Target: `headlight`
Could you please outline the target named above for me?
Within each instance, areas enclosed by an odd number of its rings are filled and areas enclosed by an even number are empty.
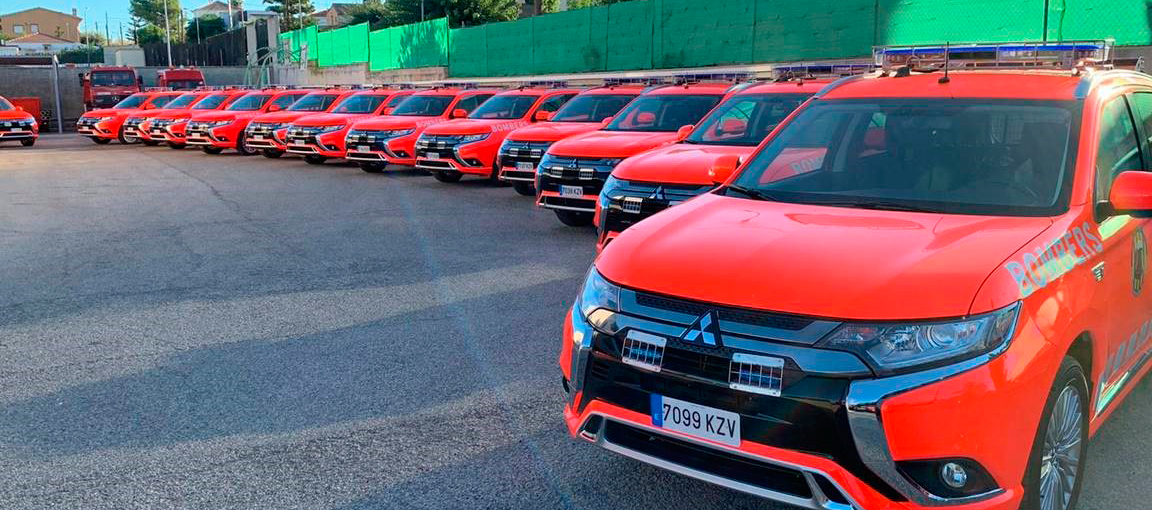
[[[934,322],[891,324],[846,324],[841,326],[820,342],[823,347],[852,351],[867,360],[877,373],[885,375],[917,369],[929,368],[933,365],[972,357],[997,350],[1009,340],[1014,330],[1020,304],[1016,303],[1003,309],[961,320]]]
[[[489,137],[491,133],[485,133],[481,134],[474,134],[464,135],[460,137],[460,143],[470,143],[480,141],[485,139]]]
[[[208,127],[212,128],[224,126],[230,124],[234,122],[234,120],[218,120],[216,121],[210,121],[205,123]]]
[[[395,138],[410,135],[414,133],[416,129],[404,129],[402,130],[394,130],[381,132],[381,136],[388,138]]]
[[[604,184],[600,196],[604,198],[611,198],[615,192],[626,186],[626,182],[609,175]]]
[[[333,132],[338,131],[344,128],[344,125],[334,125],[332,126],[325,126],[317,128],[316,134],[321,134]]]
[[[619,308],[619,299],[620,289],[603,278],[594,267],[589,271],[578,299],[577,308],[580,314],[593,326],[603,330],[610,327],[611,320]]]

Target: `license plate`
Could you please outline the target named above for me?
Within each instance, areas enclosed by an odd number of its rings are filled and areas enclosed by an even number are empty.
[[[534,163],[528,162],[517,162],[516,166],[517,170],[522,171],[534,171],[535,167]]]
[[[583,187],[579,186],[561,185],[560,188],[560,193],[561,197],[570,198],[581,198],[583,195]]]
[[[735,413],[671,398],[656,394],[651,394],[652,422],[654,426],[731,446],[740,446],[740,415]]]
[[[370,147],[368,146],[357,146],[357,151],[362,152],[370,152]]]
[[[253,135],[253,140],[264,140],[266,136],[258,134],[257,135]]]
[[[427,158],[430,159],[440,159],[441,157],[439,153],[435,152],[428,152],[427,154]]]

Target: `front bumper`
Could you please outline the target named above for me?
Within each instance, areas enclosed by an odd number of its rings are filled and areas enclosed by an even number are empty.
[[[416,168],[430,171],[455,171],[472,175],[492,176],[493,168],[499,141],[493,139],[495,133],[486,139],[472,142],[461,143],[456,135],[425,135],[417,140],[414,147]]]
[[[0,141],[16,141],[34,139],[38,138],[38,132],[30,127],[16,127],[4,126],[0,123]]]
[[[247,148],[254,150],[270,150],[287,151],[286,136],[287,128],[279,129],[274,129],[268,126],[252,124],[247,129],[245,135],[245,144]]]
[[[295,132],[290,128],[286,136],[286,152],[303,155],[318,155],[330,158],[343,158],[345,154],[344,138],[346,133],[346,129],[322,134],[303,134]]]
[[[349,134],[345,140],[346,153],[344,159],[360,162],[385,163],[403,166],[416,166],[415,147],[417,135],[412,134],[388,138],[375,135],[371,131],[358,135],[354,132]]]
[[[77,123],[77,132],[84,136],[113,140],[118,138],[119,131],[122,121],[112,120],[108,120],[96,122],[88,121],[84,119],[80,119]]]
[[[687,475],[774,500],[813,509],[912,509],[1015,510],[1021,502],[1023,474],[1046,396],[1060,357],[1032,323],[1023,320],[1007,355],[982,357],[928,371],[883,378],[862,374],[829,377],[807,367],[819,361],[790,346],[773,345],[773,356],[792,349],[780,397],[755,396],[711,384],[697,376],[686,376],[675,365],[655,373],[620,362],[619,354],[602,347],[605,335],[570,313],[564,329],[564,343],[560,359],[568,395],[564,418],[570,433],[616,452]],[[737,448],[654,426],[649,401],[654,393],[741,414],[741,442]],[[902,462],[933,459],[968,459],[982,466],[999,487],[970,497],[944,498],[931,494],[903,473]],[[631,318],[629,324],[642,329],[652,326]],[[763,473],[756,478],[742,474],[750,469]],[[794,361],[802,370],[788,376]],[[672,348],[677,337],[673,332],[666,347]],[[665,351],[666,364],[677,358]],[[723,375],[727,365],[711,368]]]
[[[618,160],[610,160],[556,156],[547,153],[542,159],[535,174],[535,186],[537,190],[537,205],[544,208],[559,210],[594,213],[599,195]]]
[[[190,125],[186,128],[185,133],[186,137],[184,143],[191,146],[204,147],[214,147],[224,149],[232,149],[236,147],[236,135],[239,131],[235,127],[227,125],[223,126],[208,128]]]

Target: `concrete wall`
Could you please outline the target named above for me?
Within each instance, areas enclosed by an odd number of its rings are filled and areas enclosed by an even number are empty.
[[[246,68],[242,67],[235,66],[231,67],[201,67],[200,70],[204,73],[206,84],[211,86],[234,85],[243,85],[245,81],[245,76]],[[166,68],[159,66],[137,67],[137,72],[140,73],[144,80],[145,86],[156,86],[157,80],[157,71]]]
[[[311,66],[303,68],[296,66],[282,68],[277,71],[275,81],[284,85],[307,86],[398,83],[443,80],[447,78],[447,67],[431,67],[404,69],[397,69],[375,72],[369,72],[367,63],[354,65],[327,67],[322,68]]]

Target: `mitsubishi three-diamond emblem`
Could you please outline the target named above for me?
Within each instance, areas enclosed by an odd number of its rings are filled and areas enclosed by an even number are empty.
[[[715,311],[710,311],[697,318],[695,322],[688,327],[680,339],[685,342],[703,345],[711,347],[722,347],[718,316]]]
[[[659,186],[646,198],[657,200],[665,200],[667,199],[665,190],[663,186]]]

